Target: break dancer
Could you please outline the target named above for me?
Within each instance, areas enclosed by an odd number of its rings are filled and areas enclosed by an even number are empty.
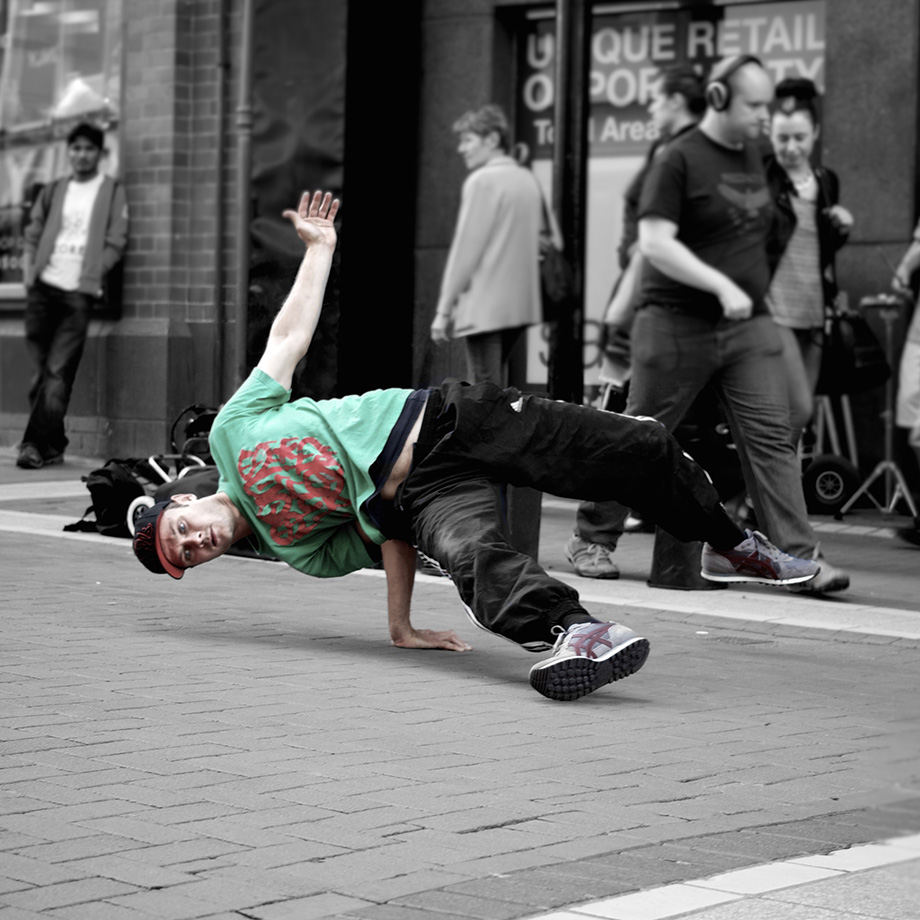
[[[289,399],[293,370],[307,352],[318,321],[336,239],[334,223],[339,201],[318,192],[302,196],[298,209],[284,212],[307,248],[293,286],[271,328],[265,352],[250,376],[220,411],[210,434],[210,448],[221,474],[217,493],[203,498],[181,493],[154,505],[137,521],[134,552],[149,570],[181,579],[187,569],[222,555],[236,540],[253,533],[263,549],[305,574],[338,577],[382,560],[387,580],[389,631],[394,646],[467,651],[470,647],[455,632],[415,629],[409,619],[417,551],[435,562],[452,578],[473,623],[533,651],[553,650],[530,670],[531,685],[548,698],[571,701],[639,670],[648,656],[649,642],[621,624],[597,621],[580,605],[576,590],[550,577],[533,559],[507,543],[500,494],[505,485],[521,485],[569,498],[620,499],[682,540],[705,539],[701,568],[708,579],[783,584],[806,582],[817,574],[820,565],[783,554],[758,533],[741,532],[724,511],[708,478],[659,423],[535,397],[489,383],[472,386],[451,380],[432,390],[386,389],[331,400]]]

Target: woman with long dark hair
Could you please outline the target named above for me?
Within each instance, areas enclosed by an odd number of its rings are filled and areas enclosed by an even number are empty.
[[[833,171],[811,161],[820,130],[816,101],[818,93],[812,81],[805,79],[787,79],[777,84],[771,126],[772,154],[766,164],[768,180],[776,208],[776,222],[768,247],[773,277],[767,299],[781,336],[788,373],[790,415],[793,442],[797,447],[803,430],[812,417],[824,339],[825,309],[837,296],[835,255],[847,239],[854,220],[850,212],[839,204],[839,180]]]

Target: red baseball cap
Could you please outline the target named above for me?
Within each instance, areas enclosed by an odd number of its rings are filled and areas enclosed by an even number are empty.
[[[163,511],[173,502],[170,498],[156,503],[137,517],[135,524],[135,534],[133,542],[133,550],[138,559],[147,569],[156,574],[167,574],[176,579],[181,579],[186,570],[170,562],[165,553],[162,540],[165,523],[161,521]]]

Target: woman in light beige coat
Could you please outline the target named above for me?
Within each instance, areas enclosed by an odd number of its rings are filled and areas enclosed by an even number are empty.
[[[538,261],[542,211],[541,192],[533,174],[508,154],[508,124],[499,107],[490,105],[461,117],[453,127],[459,138],[458,150],[471,173],[463,185],[460,210],[430,336],[437,343],[463,337],[466,346],[470,383],[489,381],[507,386],[507,366],[511,351],[526,327],[540,322],[542,313]]]

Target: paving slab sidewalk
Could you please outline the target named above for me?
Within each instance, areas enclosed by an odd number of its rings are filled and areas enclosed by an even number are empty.
[[[457,628],[477,646],[471,654],[401,651],[387,644],[382,578],[372,571],[330,581],[305,578],[275,563],[222,559],[177,583],[140,572],[125,541],[10,530],[0,532],[5,588],[0,660],[0,917],[138,917],[367,918],[373,920],[527,917],[780,860],[800,858],[920,832],[916,639],[767,622],[740,622],[708,612],[705,592],[695,613],[598,600],[592,609],[624,619],[652,638],[653,654],[643,672],[574,704],[555,704],[533,693],[526,679],[532,656],[467,624],[451,587],[442,580],[420,576],[415,607],[418,625]]]

